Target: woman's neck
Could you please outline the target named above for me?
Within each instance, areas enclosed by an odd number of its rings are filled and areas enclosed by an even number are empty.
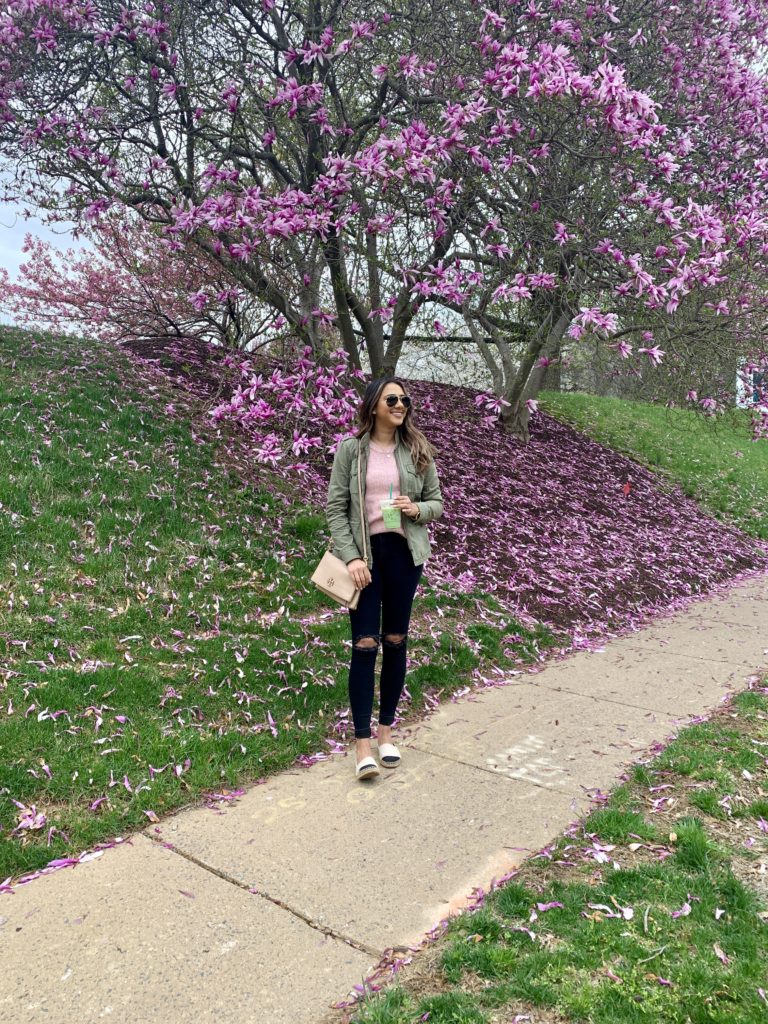
[[[374,443],[384,447],[391,446],[396,443],[396,428],[389,431],[382,431],[380,427],[376,424],[371,432],[370,437]]]

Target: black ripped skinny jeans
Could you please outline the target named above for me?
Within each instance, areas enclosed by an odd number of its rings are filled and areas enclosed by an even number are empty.
[[[357,610],[349,610],[353,644],[349,677],[349,694],[356,739],[370,738],[376,656],[380,638],[383,638],[382,664],[380,680],[380,705],[379,724],[392,726],[405,680],[407,651],[407,636],[413,600],[424,566],[415,566],[405,538],[398,533],[381,533],[371,536],[371,551],[373,563],[371,583],[362,590]],[[375,640],[377,645],[362,649],[357,642],[367,638]],[[387,641],[386,636],[403,636],[400,642]]]

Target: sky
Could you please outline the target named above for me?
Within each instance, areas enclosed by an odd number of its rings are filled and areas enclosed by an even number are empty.
[[[22,250],[25,234],[30,233],[39,238],[50,241],[58,248],[65,248],[75,245],[71,235],[63,226],[58,226],[55,232],[36,218],[25,219],[20,212],[22,208],[6,203],[0,202],[0,266],[8,271],[12,281],[16,279],[20,263],[25,259]],[[0,323],[12,323],[12,319],[5,313],[0,310]]]
[[[0,202],[0,266],[6,269],[11,277],[15,279],[19,264],[23,261],[22,248],[25,235],[30,232],[37,237],[53,242],[57,247],[65,248],[74,244],[71,235],[58,226],[55,233],[36,218],[25,219],[20,212],[21,208]]]

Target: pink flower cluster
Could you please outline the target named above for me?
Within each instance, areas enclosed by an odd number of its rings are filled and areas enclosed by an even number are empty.
[[[310,465],[301,459],[312,452],[333,452],[338,442],[349,434],[356,417],[359,395],[350,385],[354,377],[363,378],[359,371],[351,371],[344,351],[333,352],[328,366],[319,366],[311,359],[311,350],[307,349],[287,373],[276,367],[269,373],[257,372],[248,359],[225,356],[221,365],[244,379],[245,383],[238,383],[229,399],[215,407],[210,414],[214,422],[231,421],[248,430],[254,441],[253,453],[257,461],[301,474],[309,473]],[[333,433],[329,444],[326,436],[330,429]]]

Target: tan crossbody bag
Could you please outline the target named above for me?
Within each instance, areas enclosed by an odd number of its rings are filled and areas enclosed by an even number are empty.
[[[346,564],[329,550],[323,556],[311,578],[311,582],[323,593],[336,602],[353,610],[357,607],[361,592],[355,585]],[[359,500],[361,516],[361,528],[363,543],[363,559],[367,562],[367,551],[361,479],[361,446],[358,440],[358,462],[357,471]]]

